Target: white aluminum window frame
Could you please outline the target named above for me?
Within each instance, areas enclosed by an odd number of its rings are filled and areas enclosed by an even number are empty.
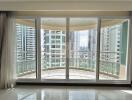
[[[36,37],[36,69],[36,79],[24,78],[19,78],[15,81],[17,82],[32,83],[80,83],[97,84],[130,84],[131,82],[131,74],[132,70],[131,65],[131,58],[132,52],[131,54],[132,48],[131,38],[132,36],[132,30],[130,30],[130,28],[132,25],[132,18],[131,20],[129,16],[118,16],[100,17],[77,17],[69,17],[71,16],[65,17],[60,17],[48,16],[50,19],[50,17],[55,18],[66,18],[66,78],[64,79],[42,79],[41,76],[41,34],[41,18],[44,18],[45,16],[36,17],[28,16],[17,16],[16,19],[35,19]],[[69,79],[69,47],[69,34],[70,28],[69,30],[70,22],[70,18],[97,18],[97,47],[96,68],[96,79],[94,80],[87,79],[83,80],[79,79]],[[100,50],[100,37],[101,23],[101,19],[129,19],[128,27],[127,48],[127,65],[126,63],[127,69],[127,79],[125,80],[99,80],[99,68]]]

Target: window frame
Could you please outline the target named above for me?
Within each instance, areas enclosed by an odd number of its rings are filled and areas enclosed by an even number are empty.
[[[16,19],[35,19],[36,37],[36,69],[36,79],[20,78],[17,79],[16,82],[22,82],[29,83],[27,82],[36,83],[78,83],[99,84],[130,84],[131,82],[131,72],[132,68],[131,67],[132,63],[131,65],[132,46],[131,39],[132,35],[132,31],[130,27],[132,26],[132,18],[131,18],[128,16],[113,16],[105,17],[101,16],[101,17],[96,16],[91,17],[87,16],[83,17],[77,16],[74,17],[68,16],[62,18],[66,18],[66,39],[65,37],[66,43],[66,75],[66,79],[42,79],[41,76],[41,36],[40,38],[41,30],[41,18],[46,16],[40,16],[36,17],[32,16],[16,16]],[[69,30],[70,18],[97,18],[98,22],[97,23],[97,55],[96,76],[96,80],[92,80],[88,79],[84,80],[78,79],[69,79],[69,49],[68,51],[69,45],[69,36],[68,38]],[[127,79],[125,80],[99,80],[99,68],[100,46],[100,41],[101,23],[101,19],[129,19],[128,27],[127,48],[127,55],[126,59],[127,65],[126,63],[127,69]],[[47,16],[50,17],[56,17],[54,16]],[[62,17],[58,17],[56,18],[60,18]]]

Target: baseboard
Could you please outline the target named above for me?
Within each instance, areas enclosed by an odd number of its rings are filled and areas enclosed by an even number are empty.
[[[102,87],[106,86],[117,87],[131,87],[131,84],[105,84],[91,83],[38,83],[24,82],[17,82],[16,85],[38,85],[51,86],[104,86]]]

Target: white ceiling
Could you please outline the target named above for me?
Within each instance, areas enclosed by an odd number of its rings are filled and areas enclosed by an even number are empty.
[[[75,26],[81,25],[94,24],[97,22],[97,19],[93,18],[71,18],[70,21],[70,25]],[[62,26],[60,25],[65,26],[66,25],[66,21],[65,18],[43,18],[42,21],[43,24],[47,24],[55,26]]]
[[[95,28],[97,24],[97,18],[70,18],[70,24],[69,22],[70,26],[70,30],[85,30],[93,28]],[[41,27],[45,29],[56,30],[65,30],[66,28],[66,18],[57,18],[49,17],[51,18],[43,17],[41,20]],[[123,19],[110,19],[112,20],[108,19],[103,19],[101,22],[101,27],[114,25],[120,23],[124,22],[126,19],[125,20]],[[17,19],[16,22],[21,24],[28,25],[34,27],[34,22],[33,20]]]
[[[132,11],[132,0],[0,0],[0,11]]]

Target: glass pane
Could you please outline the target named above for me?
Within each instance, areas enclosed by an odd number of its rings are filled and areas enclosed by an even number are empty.
[[[96,79],[96,47],[97,41],[96,43],[97,29],[97,19],[93,18],[71,18],[70,21],[70,25],[69,42],[70,40],[69,47],[69,54],[70,52],[69,59],[69,78],[72,79]]]
[[[103,19],[101,22],[101,30],[100,47],[100,61],[99,78],[101,80],[126,80],[127,78],[127,61],[126,63],[127,55],[127,51],[128,29],[128,20],[126,19]]]
[[[65,65],[66,67],[65,60],[66,55],[65,52],[65,46],[66,30],[66,19],[64,18],[42,18],[41,21],[41,65],[42,73],[41,77],[44,79],[65,79]]]
[[[36,41],[35,26],[35,20],[33,19],[16,19],[16,26],[17,42],[17,64],[16,68],[17,74],[17,78],[36,78]]]

